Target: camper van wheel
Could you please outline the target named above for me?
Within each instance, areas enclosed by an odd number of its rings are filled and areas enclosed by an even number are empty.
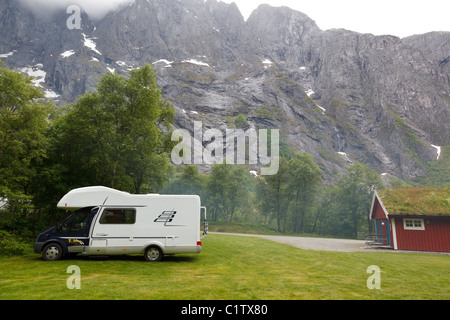
[[[62,246],[56,243],[51,243],[47,245],[46,245],[43,250],[42,252],[43,258],[45,261],[54,261],[59,260],[63,257],[63,251]]]
[[[163,255],[162,251],[159,247],[155,246],[150,246],[152,247],[147,248],[145,252],[145,260],[149,262],[156,262],[161,260]]]

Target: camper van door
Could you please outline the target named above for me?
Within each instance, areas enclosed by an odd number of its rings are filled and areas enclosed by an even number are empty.
[[[91,224],[94,217],[97,211],[96,209],[88,208],[84,208],[76,211],[56,227],[55,232],[55,237],[65,241],[69,253],[79,253],[83,252],[85,247],[89,245],[89,239],[88,235]]]
[[[120,249],[121,250],[129,246],[133,238],[133,227],[136,221],[136,208],[120,208],[104,207],[100,213],[95,224],[92,234],[92,242],[93,252],[99,254],[120,253],[115,251]]]

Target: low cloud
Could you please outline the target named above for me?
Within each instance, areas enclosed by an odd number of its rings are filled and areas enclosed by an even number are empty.
[[[93,19],[100,19],[104,17],[108,12],[115,10],[124,5],[129,4],[136,0],[16,0],[30,9],[36,14],[43,15],[52,13],[58,10],[64,9],[72,5],[77,5],[81,8]]]

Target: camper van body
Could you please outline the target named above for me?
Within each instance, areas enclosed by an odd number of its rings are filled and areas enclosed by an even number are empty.
[[[63,197],[56,206],[60,208],[75,211],[57,226],[45,231],[38,236],[34,248],[36,253],[42,253],[44,260],[58,260],[67,254],[104,255],[144,254],[147,261],[159,261],[164,254],[200,253],[202,248],[201,241],[207,235],[206,209],[201,207],[200,198],[194,195],[161,195],[155,194],[135,195],[105,187],[86,187],[72,190]],[[205,210],[205,229],[202,237],[200,229],[202,208]]]

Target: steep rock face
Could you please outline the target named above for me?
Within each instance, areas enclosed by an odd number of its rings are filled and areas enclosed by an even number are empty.
[[[450,82],[450,32],[431,32],[424,34],[407,37],[402,39],[402,42],[418,50],[429,60],[434,64],[438,73],[438,77],[448,85]]]
[[[323,33],[321,40],[324,44],[321,48],[318,60],[319,64],[314,67],[319,71],[314,80],[315,90],[320,96],[320,102],[329,112],[330,117],[337,120],[342,130],[354,133],[360,142],[368,142],[361,152],[357,152],[354,156],[363,161],[371,163],[371,159],[364,159],[368,154],[364,149],[370,149],[374,165],[394,170],[392,163],[408,168],[406,176],[410,178],[424,173],[417,162],[417,158],[423,161],[431,161],[436,154],[429,143],[421,143],[422,139],[438,145],[448,143],[448,127],[437,118],[449,118],[448,102],[439,97],[438,91],[449,89],[437,85],[432,66],[416,52],[404,46],[398,38],[389,36],[379,37],[350,33],[344,30],[334,30]],[[418,136],[418,141],[410,139],[409,136]],[[359,147],[354,144],[348,147]]]
[[[0,20],[2,32],[0,52],[11,54],[3,58],[4,62],[8,65],[36,77],[39,85],[44,89],[49,97],[53,98],[57,96],[56,92],[61,96],[59,101],[73,101],[73,98],[85,92],[87,88],[93,88],[100,77],[96,77],[89,87],[89,80],[90,76],[89,68],[86,68],[84,58],[88,50],[84,45],[85,40],[84,33],[89,33],[94,29],[94,25],[85,12],[81,13],[83,30],[68,30],[67,25],[68,15],[64,9],[49,16],[42,17],[34,15],[15,0],[5,0],[0,5]],[[76,53],[80,56],[81,60],[66,59]]]
[[[7,65],[38,77],[36,84],[42,86],[48,96],[56,99],[58,103],[73,102],[82,93],[94,89],[102,74],[109,71],[124,74],[147,63],[152,64],[159,77],[159,84],[164,94],[175,106],[175,125],[193,131],[193,120],[202,121],[205,128],[227,129],[236,127],[235,117],[244,114],[248,123],[244,128],[279,128],[284,141],[297,151],[311,153],[323,170],[325,179],[330,181],[350,163],[360,161],[379,171],[409,179],[426,175],[425,162],[437,160],[436,148],[430,145],[449,145],[449,36],[448,32],[433,33],[400,39],[392,36],[376,36],[339,29],[323,31],[307,15],[284,7],[278,8],[262,5],[245,22],[236,5],[212,0],[137,0],[94,23],[83,11],[81,29],[67,29],[66,22],[69,16],[64,10],[45,18],[36,16],[19,6],[16,0],[7,0],[0,3],[0,23],[2,30],[0,41],[0,54]]]
[[[303,66],[311,62],[312,57],[314,54],[313,50],[316,49],[311,46],[311,41],[323,32],[317,27],[316,23],[303,13],[291,9],[287,7],[274,8],[267,5],[260,5],[251,15],[247,22],[250,29],[254,32],[266,54],[274,59],[278,62],[291,66]]]
[[[409,168],[406,177],[411,178],[424,173],[417,161],[432,161],[436,151],[430,147],[430,143],[437,145],[448,145],[449,128],[441,119],[449,119],[448,101],[444,98],[448,91],[448,86],[440,84],[434,68],[419,52],[404,45],[399,38],[389,36],[377,37],[370,35],[349,34],[345,31],[337,31],[338,35],[325,32],[322,36],[329,37],[328,44],[321,52],[322,65],[315,81],[323,106],[330,109],[330,116],[340,121],[346,121],[357,128],[361,138],[378,141],[382,149],[371,153],[386,159],[383,164],[389,164],[388,168],[394,168],[390,165],[392,161],[398,165]]]
[[[272,47],[267,46],[267,51],[291,78],[302,83],[308,87],[315,102],[327,110],[326,115],[334,124],[336,132],[333,139],[335,151],[344,152],[352,158],[367,163],[378,170],[386,170],[410,178],[426,174],[421,162],[432,161],[436,156],[436,151],[429,143],[448,145],[449,127],[442,119],[449,119],[448,86],[439,81],[446,71],[440,71],[418,49],[393,36],[374,36],[370,34],[361,34],[341,29],[321,32],[310,19],[301,14],[293,12],[287,8],[271,8],[267,6],[260,6],[247,21],[263,43],[272,43]],[[429,45],[439,46],[440,40],[433,38],[434,42],[421,39]],[[296,25],[297,33],[292,32],[292,25]],[[445,51],[441,49],[440,59]]]
[[[157,0],[153,1],[137,0],[135,4],[127,7],[119,12],[111,13],[99,24],[98,29],[94,32],[94,36],[98,36],[98,43],[100,50],[113,60],[124,60],[138,65],[144,62],[152,63],[160,59],[164,59],[168,61],[179,61],[192,59],[196,57],[207,57],[215,66],[226,65],[244,61],[252,56],[255,47],[253,39],[249,37],[248,29],[243,18],[235,4],[229,5],[215,1],[173,1]]]

